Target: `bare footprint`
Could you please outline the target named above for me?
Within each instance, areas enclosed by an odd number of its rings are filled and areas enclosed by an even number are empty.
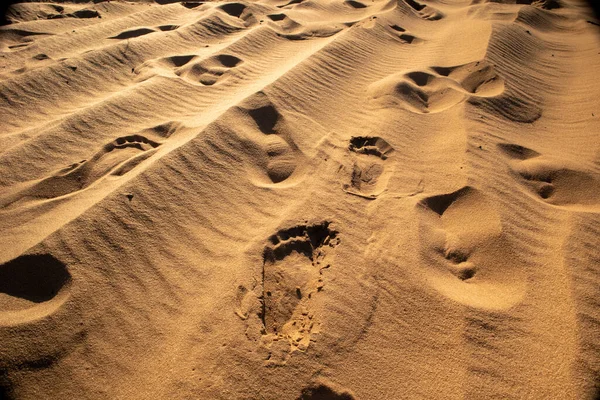
[[[300,225],[280,231],[269,238],[269,243],[263,250],[262,306],[261,317],[267,340],[284,339],[289,343],[290,351],[305,350],[309,345],[312,334],[318,332],[318,320],[311,306],[311,299],[321,291],[324,285],[322,270],[331,267],[328,252],[339,243],[338,233],[332,229],[329,221],[314,225]]]
[[[406,31],[406,29],[398,25],[394,24],[395,25],[389,25],[388,30],[389,33],[400,41],[404,43],[411,44],[418,44],[423,42],[423,40],[418,38]]]
[[[421,114],[442,112],[473,97],[492,97],[501,94],[504,89],[504,81],[496,72],[492,65],[484,61],[479,61],[458,66],[450,67],[432,67],[427,71],[413,71],[389,76],[369,86],[369,93],[376,103],[383,107],[398,106],[412,112]]]
[[[301,173],[301,162],[304,156],[292,138],[284,118],[264,93],[260,92],[240,105],[239,110],[250,123],[252,132],[257,132],[250,136],[252,146],[256,146],[258,151],[253,153],[253,166],[249,170],[255,182],[262,186],[269,186],[274,184],[289,183],[295,182],[293,176],[298,177]]]
[[[211,86],[226,78],[232,69],[244,62],[239,58],[235,56],[226,54],[220,54],[195,63],[189,63],[190,59],[185,64],[174,71],[174,73],[189,82],[194,84],[198,84],[206,86]],[[178,60],[171,61],[185,61],[185,58]]]
[[[184,69],[183,67],[199,57],[193,54],[186,54],[184,55],[177,55],[150,60],[149,60],[134,68],[133,72],[137,75],[135,79],[138,83],[144,81],[157,75],[170,76],[177,76],[181,74]],[[180,70],[180,74],[176,73]]]
[[[494,3],[509,4],[513,4],[517,6],[530,5],[539,8],[547,10],[551,10],[556,9],[564,7],[563,6],[560,0],[474,0],[470,3],[473,5],[492,2]]]
[[[96,10],[88,8],[81,8],[82,5],[65,3],[61,4],[43,3],[18,3],[12,5],[6,12],[6,18],[13,23],[25,22],[38,20],[49,19],[74,18],[101,18],[101,14]]]
[[[337,387],[328,382],[323,382],[319,381],[307,386],[301,390],[301,394],[296,400],[354,400],[355,396],[348,391]]]
[[[367,5],[361,2],[354,0],[346,0],[345,2],[344,0],[344,4],[351,8],[356,9],[362,9],[367,7]]]
[[[38,255],[23,255],[0,266],[0,327],[14,325],[41,318],[51,313],[64,303],[68,296],[71,281],[71,277],[64,264],[49,254],[40,254]]]
[[[157,32],[155,29],[147,28],[135,28],[137,29],[126,30],[115,36],[109,37],[109,39],[116,39],[121,40],[134,38],[138,37],[152,33]]]
[[[72,300],[74,283],[66,264],[50,254],[42,252],[25,254],[0,265],[0,343],[2,343],[0,354],[0,365],[5,366],[18,364],[19,368],[32,368],[49,367],[80,345],[86,336],[86,328],[82,321],[78,302]],[[0,388],[0,398],[3,393]]]
[[[498,144],[499,148],[509,159],[509,165],[522,184],[529,188],[528,193],[537,199],[549,204],[561,207],[584,211],[600,211],[600,178],[592,173],[585,172],[576,166],[567,165],[544,156],[533,150],[513,144]]]
[[[369,199],[375,199],[385,190],[387,183],[392,172],[390,168],[385,166],[385,161],[394,151],[392,147],[383,139],[379,137],[353,137],[350,142],[349,146],[349,150],[357,154],[354,164],[350,184],[343,184],[343,190],[350,194]]]
[[[421,215],[420,232],[421,254],[426,265],[427,281],[442,294],[457,302],[473,307],[487,309],[506,309],[518,303],[524,295],[525,287],[524,273],[520,269],[517,255],[505,237],[500,216],[491,202],[480,190],[467,186],[455,192],[425,198],[417,204]]]
[[[107,144],[100,150],[93,155],[91,159],[72,164],[49,177],[28,185],[27,187],[0,199],[0,207],[4,207],[25,198],[50,199],[66,195],[84,189],[108,175],[122,176],[154,153],[154,150],[161,144],[140,135],[132,135],[118,138]]]
[[[247,9],[247,5],[240,3],[228,3],[217,7],[229,15],[238,18],[242,18],[244,13]]]
[[[36,38],[41,37],[46,37],[54,34],[49,33],[28,31],[21,29],[10,28],[2,30],[2,35],[0,35],[0,51],[15,51],[21,49],[30,45],[34,42]]]
[[[436,21],[442,19],[445,15],[438,10],[425,4],[420,3],[415,0],[403,0],[403,2],[409,6],[420,18],[431,21]]]
[[[458,83],[463,90],[472,95],[480,97],[491,97],[502,93],[504,89],[504,80],[498,74],[492,64],[486,61],[478,61],[453,67],[432,67],[431,69],[436,72],[439,76],[447,77]]]

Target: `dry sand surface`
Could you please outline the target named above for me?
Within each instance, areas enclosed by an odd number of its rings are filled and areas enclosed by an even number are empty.
[[[255,2],[24,2],[10,7],[0,34],[0,399],[271,399],[275,400],[516,399],[596,399],[600,397],[600,28],[588,4],[576,0],[263,0]]]

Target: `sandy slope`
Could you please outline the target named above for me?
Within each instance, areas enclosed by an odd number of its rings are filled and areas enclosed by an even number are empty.
[[[600,396],[600,57],[600,28],[589,10],[576,0],[354,0],[267,0],[256,2],[190,2],[166,4],[112,1],[92,3],[20,3],[6,15],[13,23],[0,28],[0,392],[0,398],[45,399],[591,399]]]

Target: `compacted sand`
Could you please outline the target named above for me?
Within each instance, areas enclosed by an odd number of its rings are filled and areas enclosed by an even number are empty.
[[[600,26],[586,3],[570,0],[265,0],[256,2],[97,2],[21,3],[10,7],[0,35],[0,399],[344,399],[596,399],[600,392]]]

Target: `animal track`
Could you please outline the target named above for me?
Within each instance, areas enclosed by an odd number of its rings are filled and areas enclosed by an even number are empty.
[[[292,350],[304,350],[308,347],[312,334],[318,332],[318,322],[311,307],[311,300],[314,295],[322,290],[324,286],[322,271],[331,266],[327,251],[339,244],[338,232],[332,229],[329,221],[314,225],[299,225],[289,229],[282,230],[269,238],[269,243],[263,250],[262,310],[260,315],[266,335],[287,339]]]
[[[520,300],[524,292],[525,280],[522,273],[518,268],[517,258],[504,236],[500,217],[494,206],[483,193],[474,188],[467,186],[452,193],[433,196],[425,198],[418,203],[422,214],[420,232],[422,248],[421,252],[426,264],[430,266],[427,270],[428,279],[439,292],[454,300],[475,307],[497,309],[502,309],[511,306]]]
[[[567,166],[543,156],[536,151],[514,144],[498,144],[499,149],[510,159],[509,165],[534,197],[552,205],[589,210],[600,210],[600,177],[593,174],[581,171],[580,168]]]
[[[391,145],[381,138],[377,137],[353,137],[350,141],[349,146],[349,150],[358,154],[353,166],[353,170],[350,184],[346,184],[342,187],[347,193],[370,199],[374,199],[385,190],[391,171],[385,167],[384,162],[394,151]]]
[[[22,321],[30,317],[38,317],[60,305],[63,301],[71,281],[71,277],[64,264],[49,254],[41,254],[39,255],[23,255],[0,266],[0,326],[5,325],[3,319],[11,313],[12,321]]]
[[[55,198],[84,189],[109,174],[119,176],[123,175],[132,169],[145,159],[153,154],[153,150],[158,147],[159,143],[140,135],[132,135],[119,138],[105,145],[88,160],[72,164],[49,177],[33,184],[25,189],[0,200],[0,206],[6,206],[24,198]]]
[[[219,81],[224,79],[230,72],[234,68],[244,62],[241,59],[232,55],[220,54],[193,64],[188,64],[191,59],[182,58],[174,61],[187,61],[181,65],[183,66],[175,70],[175,74],[188,81],[195,84],[199,84],[207,86],[213,85]]]
[[[424,4],[422,4],[414,0],[403,0],[420,18],[432,21],[436,21],[441,19],[445,16],[442,13],[434,8]]]
[[[401,74],[395,74],[387,77],[371,85],[369,92],[376,103],[385,107],[390,106],[399,106],[409,111],[422,114],[440,112],[459,104],[472,97],[490,97],[499,95],[504,89],[504,81],[495,71],[492,65],[484,61],[480,61],[454,67],[431,67],[429,71],[414,71]]]

